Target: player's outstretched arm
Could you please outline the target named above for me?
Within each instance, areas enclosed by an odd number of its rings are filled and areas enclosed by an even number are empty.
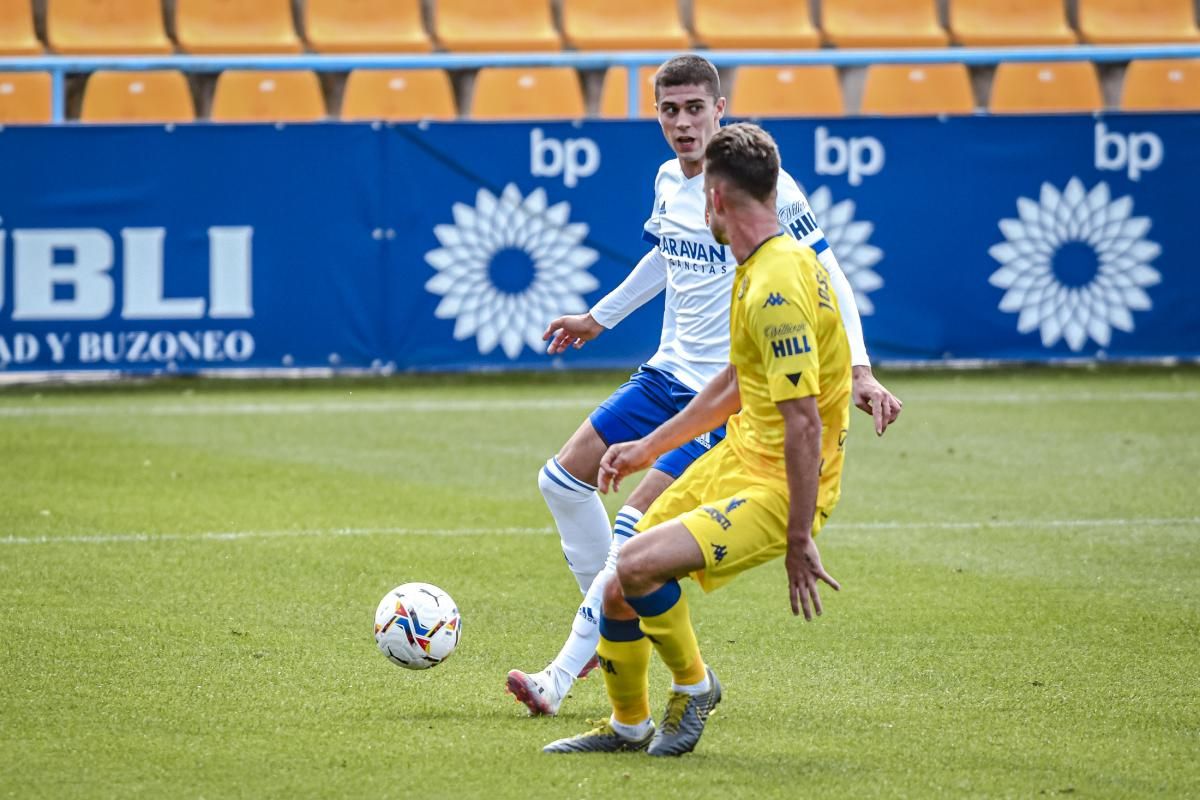
[[[785,424],[785,459],[790,501],[788,527],[788,540],[785,566],[788,578],[790,603],[794,615],[804,614],[806,621],[823,612],[817,585],[822,580],[838,591],[841,585],[824,570],[812,533],[819,479],[822,425],[815,396],[783,401],[777,404]]]
[[[639,262],[623,282],[593,306],[589,313],[560,317],[550,322],[543,334],[543,340],[551,341],[546,351],[552,355],[561,354],[569,348],[579,349],[606,330],[614,327],[628,315],[662,291],[666,284],[666,270],[664,258],[657,249],[651,249]]]
[[[643,438],[611,446],[602,458],[598,478],[598,488],[603,493],[618,490],[622,478],[650,466],[659,456],[723,424],[740,408],[741,402],[736,369],[728,364],[684,409]]]
[[[555,355],[564,352],[569,348],[580,349],[585,343],[594,339],[606,329],[598,323],[590,313],[562,316],[550,322],[543,334],[543,340],[550,340],[547,350],[548,354]]]

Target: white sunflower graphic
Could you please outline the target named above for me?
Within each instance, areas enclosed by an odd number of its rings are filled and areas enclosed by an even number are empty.
[[[454,225],[436,225],[434,233],[442,246],[427,253],[424,260],[438,272],[424,284],[428,291],[443,298],[434,312],[439,319],[455,319],[454,339],[462,340],[475,335],[480,354],[490,354],[498,344],[509,359],[517,359],[525,345],[539,352],[543,344],[541,337],[546,324],[560,314],[586,312],[587,307],[582,295],[599,287],[598,280],[586,270],[599,258],[597,252],[581,244],[590,230],[585,223],[568,223],[570,207],[566,201],[547,207],[546,193],[540,187],[523,198],[515,184],[508,184],[498,197],[482,187],[477,193],[475,207],[456,202],[453,207]]]
[[[874,224],[867,221],[854,221],[855,202],[848,199],[834,204],[829,187],[821,186],[809,198],[811,209],[827,240],[838,262],[852,287],[860,314],[864,316],[874,314],[874,306],[867,294],[884,286],[882,278],[871,269],[883,258],[883,250],[866,242],[874,231]]]
[[[1149,218],[1132,216],[1133,200],[1128,196],[1112,201],[1108,184],[1102,181],[1086,193],[1081,180],[1074,176],[1061,193],[1048,182],[1042,185],[1039,203],[1023,197],[1017,200],[1019,219],[1004,219],[998,224],[1007,241],[992,246],[988,253],[1003,266],[989,277],[991,285],[1007,290],[999,305],[1000,311],[1019,314],[1017,329],[1024,334],[1039,328],[1043,346],[1050,347],[1063,338],[1072,351],[1081,351],[1089,337],[1102,348],[1110,344],[1112,327],[1128,333],[1134,330],[1132,311],[1149,311],[1153,304],[1144,289],[1159,283],[1162,275],[1149,265],[1162,253],[1159,245],[1144,238],[1152,224]]]

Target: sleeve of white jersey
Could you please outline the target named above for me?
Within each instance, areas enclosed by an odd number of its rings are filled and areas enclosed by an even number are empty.
[[[656,248],[647,252],[623,282],[607,295],[595,304],[590,311],[591,316],[606,329],[612,329],[631,313],[654,297],[666,287],[666,267],[665,260],[660,251]]]
[[[651,212],[643,227],[643,240],[653,246],[657,247],[661,238],[660,229],[660,215],[662,207],[662,184],[663,170],[661,166],[654,181],[654,197]]]
[[[852,366],[870,366],[870,360],[865,343],[860,315],[854,295],[853,289],[825,238],[823,232],[813,214],[806,197],[792,178],[781,170],[777,191],[777,209],[781,226],[802,243],[813,247],[817,252],[818,258],[828,271],[838,302],[851,353]]]

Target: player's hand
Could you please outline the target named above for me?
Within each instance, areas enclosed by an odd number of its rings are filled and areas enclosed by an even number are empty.
[[[547,349],[547,353],[553,355],[560,354],[570,347],[580,349],[587,342],[595,338],[605,330],[589,313],[576,315],[562,316],[550,322],[543,334],[543,340],[549,340],[550,344]]]
[[[903,405],[902,401],[885,388],[874,376],[870,366],[854,366],[852,370],[853,378],[852,396],[854,404],[863,411],[873,416],[877,435],[882,436],[890,424],[894,423],[902,411]]]
[[[626,476],[646,468],[653,462],[655,455],[644,443],[644,439],[622,443],[610,446],[602,458],[599,469],[598,480],[598,490],[606,495],[610,490],[617,491],[621,480]]]
[[[790,602],[794,616],[802,612],[806,620],[811,621],[814,613],[819,616],[823,610],[817,586],[817,581],[824,581],[836,591],[840,589],[840,584],[826,572],[821,563],[819,552],[811,535],[789,536],[785,565],[788,577]]]

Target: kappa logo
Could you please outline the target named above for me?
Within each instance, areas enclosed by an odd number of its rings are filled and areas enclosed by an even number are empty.
[[[737,508],[746,503],[744,499],[734,497],[725,508],[725,513],[729,514]]]
[[[619,674],[618,673],[611,661],[601,656],[597,656],[598,661],[600,666],[603,671],[613,675]]]
[[[772,292],[768,297],[764,303],[763,308],[770,306],[775,306],[786,305],[790,303],[781,294]]]
[[[719,564],[727,554],[727,547],[723,545],[713,544],[714,561]]]

